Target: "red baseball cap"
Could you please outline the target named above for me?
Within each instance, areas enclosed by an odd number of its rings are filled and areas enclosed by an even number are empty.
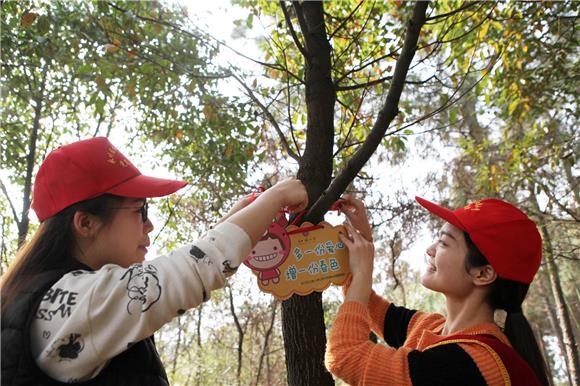
[[[464,207],[452,211],[419,197],[415,197],[416,201],[434,215],[444,220],[469,234],[470,238],[496,271],[499,277],[529,284],[538,270],[541,262],[542,244],[541,237],[534,222],[524,213],[509,203],[496,199],[484,199],[473,202]]]
[[[109,141],[106,137],[96,137],[62,146],[52,151],[43,162],[36,176],[31,206],[41,222],[56,214],[65,208],[78,202],[94,198],[106,193],[124,197],[138,198],[161,197],[172,193],[185,186],[187,182],[145,176],[117,149]]]

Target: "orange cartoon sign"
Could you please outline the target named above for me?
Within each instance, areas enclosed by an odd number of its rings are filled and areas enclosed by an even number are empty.
[[[349,272],[347,247],[338,239],[338,231],[346,232],[342,225],[335,227],[325,221],[315,226],[310,223],[305,223],[300,227],[291,225],[286,229],[287,221],[282,215],[278,220],[271,223],[265,235],[258,242],[244,262],[250,268],[257,277],[258,285],[263,292],[270,293],[280,299],[286,299],[295,294],[306,295],[316,291],[322,291],[329,287],[331,283],[338,285],[343,284]]]

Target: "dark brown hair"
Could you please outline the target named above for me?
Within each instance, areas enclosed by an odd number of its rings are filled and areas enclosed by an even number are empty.
[[[489,304],[494,310],[498,309],[506,311],[507,315],[504,328],[504,332],[513,347],[518,353],[531,367],[542,385],[549,386],[550,384],[547,374],[546,363],[542,355],[530,325],[522,311],[522,304],[527,294],[530,285],[498,277],[492,285],[487,299]],[[473,242],[467,232],[464,232],[466,242],[468,250],[466,262],[466,269],[488,265],[488,261]]]
[[[1,309],[4,310],[18,295],[24,285],[29,283],[38,275],[49,270],[74,268],[78,263],[73,255],[74,245],[74,237],[72,226],[74,215],[77,211],[87,212],[96,216],[107,225],[113,217],[115,203],[120,203],[124,198],[107,194],[95,198],[74,204],[42,222],[29,241],[21,247],[12,263],[7,271],[2,277],[0,284],[1,302]]]

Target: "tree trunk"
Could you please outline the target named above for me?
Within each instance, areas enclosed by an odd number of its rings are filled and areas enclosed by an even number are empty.
[[[555,310],[553,308],[547,295],[542,295],[548,315],[549,315],[550,325],[555,332],[557,337],[557,341],[558,347],[561,353],[564,353],[564,348],[562,344],[563,338]],[[554,366],[555,362],[553,358],[546,347],[544,340],[542,338],[543,334],[539,334],[538,343],[545,347],[543,351],[546,359],[546,365],[550,371],[552,382],[553,383]]]
[[[234,319],[235,324],[238,334],[237,357],[237,369],[236,373],[237,377],[237,382],[238,386],[241,385],[241,376],[243,353],[243,347],[245,331],[239,320],[235,311],[232,289],[230,285],[228,294],[229,296],[230,310]]]
[[[534,324],[533,330],[532,332],[535,338],[538,343],[539,349],[544,358],[548,358],[549,357],[547,348],[545,343],[542,337],[545,333],[540,329],[540,325]],[[546,367],[547,377],[553,384],[553,373],[551,363],[549,360],[546,360]]]
[[[299,162],[298,178],[302,180],[306,187],[311,206],[304,220],[316,223],[322,220],[331,203],[341,195],[377,148],[384,137],[386,131],[398,112],[398,105],[410,64],[416,51],[419,33],[425,21],[427,2],[416,2],[413,15],[408,25],[407,32],[401,53],[394,70],[394,74],[385,102],[367,139],[351,159],[344,170],[336,177],[331,186],[334,134],[334,107],[336,99],[335,86],[331,77],[331,49],[326,32],[322,2],[294,2],[293,6],[301,28],[304,44],[303,48],[297,36],[293,36],[305,59],[305,90],[308,122],[305,152]],[[334,380],[324,367],[324,355],[326,344],[324,317],[321,293],[316,292],[304,297],[295,295],[282,303],[282,323],[289,385],[334,385]]]
[[[580,386],[580,381],[578,348],[574,334],[571,320],[560,281],[558,266],[556,264],[554,260],[553,249],[551,241],[551,237],[547,227],[547,224],[540,210],[538,202],[534,192],[533,185],[530,190],[533,204],[535,207],[539,217],[539,227],[542,234],[543,244],[543,248],[545,252],[544,260],[546,263],[551,288],[555,302],[558,317],[563,337],[564,354],[569,375],[570,384],[573,386]]]
[[[331,181],[332,173],[332,153],[334,141],[334,108],[336,96],[331,76],[331,48],[326,34],[322,2],[293,3],[301,25],[306,54],[305,61],[305,89],[307,109],[307,135],[305,151],[300,161],[298,176],[304,183],[311,203],[322,194]],[[326,335],[321,293],[316,292],[304,297],[295,295],[282,303],[282,321],[288,380],[288,385],[334,385],[333,377],[326,370],[324,364],[324,356],[326,344]],[[324,219],[319,217],[306,220],[316,223]]]
[[[177,369],[177,364],[180,353],[183,331],[184,327],[185,329],[186,323],[182,324],[182,320],[181,318],[177,318],[178,335],[173,357],[173,360],[171,374],[171,379],[175,378],[175,374]]]
[[[259,363],[256,375],[255,386],[258,386],[260,379],[264,361],[268,354],[269,343],[272,332],[273,331],[275,322],[278,305],[278,301],[274,300],[272,303],[272,311],[271,315],[270,324],[266,333],[264,337],[264,340],[260,356]],[[268,383],[269,385],[269,378]]]
[[[197,346],[196,350],[201,351],[202,348],[201,331],[202,315],[203,303],[198,306],[196,311],[197,313],[196,330]],[[201,385],[202,377],[202,370],[200,365],[196,366],[195,383],[197,386]]]
[[[18,225],[18,247],[20,248],[26,239],[29,226],[29,220],[28,215],[31,202],[32,180],[32,175],[34,168],[36,157],[36,153],[38,134],[40,127],[40,120],[42,116],[42,112],[44,99],[44,92],[46,88],[47,75],[50,64],[50,61],[47,61],[43,69],[42,80],[38,94],[35,98],[35,114],[28,147],[28,153],[26,159],[27,169],[24,183],[23,202],[21,216]]]

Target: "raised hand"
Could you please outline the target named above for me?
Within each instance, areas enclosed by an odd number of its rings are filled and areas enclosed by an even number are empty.
[[[286,208],[291,211],[300,211],[308,205],[308,198],[306,189],[300,180],[289,178],[278,183],[271,188],[262,193],[250,204],[228,217],[225,221],[233,223],[239,226],[246,231],[253,245],[261,238],[264,232],[274,217],[276,217],[281,209]]]
[[[346,301],[357,301],[364,304],[368,303],[369,298],[372,290],[372,277],[374,261],[374,247],[373,243],[362,236],[361,232],[355,228],[347,222],[344,224],[348,234],[339,234],[340,240],[345,244],[349,251],[349,265],[352,276],[352,280],[347,292],[346,297]]]
[[[307,207],[308,203],[308,197],[306,189],[300,180],[293,178],[289,178],[279,182],[262,194],[274,194],[278,195],[281,201],[281,207],[286,208],[292,212],[300,211]]]
[[[362,201],[350,195],[346,195],[342,197],[343,200],[340,207],[340,211],[345,214],[352,226],[359,231],[362,236],[368,241],[372,241],[372,230],[367,215],[366,207]]]

